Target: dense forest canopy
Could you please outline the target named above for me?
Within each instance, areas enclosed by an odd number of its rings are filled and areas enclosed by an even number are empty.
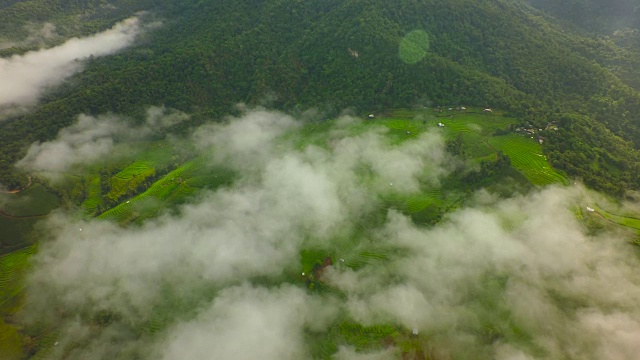
[[[11,116],[0,123],[2,184],[13,189],[26,182],[26,175],[14,170],[13,163],[23,156],[30,142],[48,140],[80,114],[116,113],[140,117],[147,105],[163,105],[195,114],[186,126],[231,112],[235,103],[262,104],[287,110],[317,108],[330,115],[350,106],[359,111],[430,105],[472,105],[504,109],[521,118],[523,123],[544,129],[551,122],[562,123],[560,133],[547,134],[546,152],[558,168],[600,190],[621,195],[626,189],[640,187],[638,148],[640,144],[640,77],[635,69],[639,62],[637,53],[610,40],[563,27],[565,21],[584,23],[586,17],[609,23],[607,18],[625,13],[624,29],[633,29],[637,1],[612,1],[616,6],[595,7],[596,1],[549,2],[530,1],[548,14],[522,1],[406,1],[325,1],[320,3],[300,1],[162,1],[158,2],[94,1],[73,2],[33,0],[29,1],[4,1],[0,7],[2,34],[16,34],[18,46],[2,49],[4,56],[21,53],[39,44],[18,44],[31,28],[46,20],[54,24],[58,36],[49,40],[51,47],[71,36],[80,36],[106,28],[138,11],[144,23],[157,25],[140,36],[135,45],[117,55],[89,60],[83,70],[61,86],[50,90],[32,111]],[[398,51],[406,35],[420,30],[428,40],[428,50],[415,62],[404,62]]]

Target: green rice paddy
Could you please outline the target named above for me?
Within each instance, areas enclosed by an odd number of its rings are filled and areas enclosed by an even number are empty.
[[[617,224],[623,226],[634,229],[640,231],[640,218],[625,216],[612,213],[594,204],[594,210],[604,218],[609,221]]]
[[[230,183],[233,178],[233,174],[227,170],[219,168],[211,170],[206,169],[203,158],[198,158],[182,165],[162,177],[143,192],[127,199],[116,206],[102,213],[97,218],[122,223],[127,223],[133,221],[141,221],[156,216],[161,212],[172,206],[183,202],[201,188],[215,188]]]
[[[491,146],[502,151],[511,158],[512,166],[524,175],[535,185],[547,185],[557,183],[566,183],[565,177],[552,168],[543,154],[540,144],[534,140],[518,134],[508,134],[504,135],[491,137],[488,142]]]
[[[22,342],[23,338],[18,331],[18,328],[12,325],[5,323],[0,317],[0,358],[4,360],[19,360],[24,358],[24,355],[22,347]]]
[[[511,158],[512,166],[526,177],[529,182],[536,186],[543,186],[556,183],[566,184],[566,177],[551,167],[542,151],[542,147],[536,140],[526,136],[506,131],[518,123],[516,119],[503,116],[498,112],[487,114],[478,109],[469,109],[465,111],[451,111],[445,110],[441,113],[434,113],[429,109],[412,110],[408,109],[399,109],[388,112],[388,117],[366,121],[372,124],[381,124],[391,129],[390,134],[402,139],[412,138],[429,128],[438,127],[447,139],[454,139],[460,135],[462,139],[464,153],[467,158],[479,161],[492,159],[498,151],[502,151]],[[495,135],[497,132],[507,133],[504,135]]]
[[[95,176],[88,179],[86,188],[87,198],[83,201],[81,205],[87,215],[93,214],[97,212],[99,207],[102,207],[104,203],[102,198],[100,178],[99,176]]]
[[[29,268],[29,259],[35,252],[35,246],[31,246],[5,255],[0,256],[0,308],[1,308],[10,301],[24,289],[24,276]]]
[[[158,213],[162,201],[169,200],[170,197],[178,198],[186,196],[193,192],[193,190],[182,177],[189,176],[189,171],[193,169],[193,163],[187,163],[166,175],[142,193],[133,197],[106,211],[97,218],[111,220],[122,223],[128,222],[140,218],[148,218]]]

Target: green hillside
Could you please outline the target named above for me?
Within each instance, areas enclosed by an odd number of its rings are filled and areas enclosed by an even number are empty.
[[[545,153],[556,151],[552,164],[572,176],[589,177],[594,188],[621,195],[628,188],[640,188],[637,148],[640,144],[640,95],[630,86],[634,80],[622,77],[637,58],[612,42],[597,41],[549,19],[522,1],[383,1],[379,0],[307,2],[301,1],[270,1],[257,4],[246,1],[184,1],[153,2],[145,21],[161,21],[163,25],[146,34],[143,42],[118,55],[94,60],[67,85],[48,95],[46,102],[27,115],[0,123],[2,182],[12,188],[26,181],[26,176],[12,171],[12,163],[22,157],[30,142],[49,139],[81,113],[96,114],[110,112],[141,117],[144,106],[161,104],[195,114],[187,126],[230,112],[234,104],[242,102],[292,110],[314,108],[331,113],[351,106],[363,111],[421,105],[472,105],[505,109],[536,128],[545,128],[549,122],[580,116],[588,127],[602,126],[608,130],[596,140],[567,124],[564,141],[572,141],[603,151],[620,160],[613,175],[605,177],[585,167],[564,165],[574,156],[555,137],[544,143]],[[32,1],[5,4],[0,13],[5,18],[27,4],[42,11],[44,19],[63,21],[58,7],[44,8],[44,2]],[[145,3],[116,2],[119,17],[129,10],[145,7]],[[94,10],[99,18],[115,21],[117,15]],[[75,12],[95,8],[92,4],[70,5]],[[6,24],[22,21],[20,16]]]

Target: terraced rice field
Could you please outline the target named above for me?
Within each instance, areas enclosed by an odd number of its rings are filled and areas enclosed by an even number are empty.
[[[566,179],[563,175],[554,170],[549,164],[546,158],[542,153],[541,147],[536,141],[517,134],[507,134],[509,135],[496,136],[489,138],[488,143],[493,147],[502,151],[511,158],[512,166],[522,173],[535,185],[545,185],[557,183],[565,183]]]
[[[114,175],[110,180],[111,190],[106,196],[114,200],[120,199],[133,189],[134,189],[144,182],[146,178],[154,174],[155,172],[153,165],[143,161],[137,161],[126,167],[121,171]]]
[[[632,217],[623,216],[609,212],[598,206],[594,204],[594,210],[604,218],[612,222],[620,225],[638,230],[640,230],[640,219]]]
[[[378,349],[383,347],[383,340],[388,337],[391,337],[398,334],[398,330],[389,325],[380,325],[366,326],[356,323],[345,322],[338,325],[336,331],[334,329],[336,337],[340,337],[348,344],[354,347],[359,351],[371,349]]]
[[[388,259],[391,254],[392,250],[375,244],[372,240],[373,236],[369,232],[369,228],[362,224],[355,224],[351,233],[333,241],[331,245],[331,250],[316,249],[302,252],[301,259],[303,271],[308,272],[317,261],[322,261],[325,257],[330,256],[335,264],[339,266],[345,266],[356,269]]]
[[[451,140],[458,136],[462,136],[464,153],[467,158],[478,159],[495,154],[495,149],[492,149],[485,141],[492,136],[495,131],[499,130],[503,130],[516,121],[514,119],[478,114],[460,113],[447,118],[438,119],[438,121],[444,124],[443,130],[446,137]]]
[[[157,202],[168,200],[170,196],[181,197],[187,195],[194,191],[182,178],[188,176],[188,172],[192,170],[194,166],[193,163],[188,163],[167,174],[163,178],[156,182],[144,192],[132,198],[101,214],[98,218],[112,220],[119,222],[128,222],[134,219],[151,217],[158,212],[161,205]]]
[[[394,130],[409,131],[416,134],[423,130],[423,125],[420,121],[411,119],[393,118],[387,118],[374,122],[376,123],[384,125],[390,129]]]
[[[314,359],[332,359],[338,349],[338,345],[349,346],[358,351],[362,351],[382,349],[386,345],[390,345],[396,337],[400,335],[399,331],[391,325],[382,325],[364,326],[360,324],[352,322],[342,322],[331,328],[324,338],[318,339],[313,343],[312,354]]]
[[[411,213],[415,213],[423,210],[429,206],[435,203],[439,197],[439,191],[438,193],[426,194],[422,194],[410,197],[406,202],[407,210]]]
[[[98,216],[99,219],[111,220],[123,223],[150,218],[174,204],[181,203],[199,189],[205,187],[215,187],[230,183],[233,176],[230,172],[223,169],[215,170],[211,173],[201,171],[204,165],[203,159],[198,158],[181,166],[167,174],[153,184],[145,191],[121,203]]]
[[[153,164],[150,164],[144,161],[136,161],[115,175],[116,178],[120,179],[125,181],[130,180],[139,176],[143,176],[148,175],[153,172]]]
[[[90,215],[96,212],[98,207],[103,205],[102,193],[100,179],[98,176],[93,176],[95,177],[90,178],[87,184],[86,190],[87,194],[87,198],[83,202],[81,206],[85,210],[85,214]]]
[[[35,246],[31,246],[26,248],[9,253],[0,257],[0,307],[19,294],[24,289],[24,276],[29,268],[29,258],[34,254],[36,250]]]
[[[290,136],[285,137],[285,140],[289,139],[293,140],[297,148],[301,148],[310,145],[314,145],[323,147],[327,145],[327,131],[335,125],[335,121],[329,121],[317,122],[304,125],[300,130],[299,134],[291,133]]]
[[[0,318],[0,359],[7,360],[16,360],[23,359],[24,355],[21,346],[22,342],[22,338],[18,332],[18,329],[14,326],[7,324]]]

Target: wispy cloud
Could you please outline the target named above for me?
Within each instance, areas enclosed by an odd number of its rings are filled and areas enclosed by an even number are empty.
[[[147,111],[147,115],[144,126],[132,127],[127,124],[126,119],[113,115],[106,115],[95,117],[81,114],[73,125],[60,131],[54,140],[41,143],[37,142],[32,144],[24,158],[18,162],[17,166],[29,171],[42,172],[47,176],[56,177],[58,173],[67,171],[75,165],[91,163],[107,155],[111,152],[118,141],[127,141],[133,138],[142,139],[165,128],[176,124],[188,118],[187,114],[177,111],[171,111],[163,107],[150,107]]]
[[[113,136],[119,133],[123,133],[129,130],[128,126],[118,118],[114,116],[104,116],[96,118],[85,115],[80,115],[77,122],[72,126],[61,131],[56,139],[48,142],[32,144],[26,156],[18,162],[16,166],[35,171],[59,172],[68,170],[73,164],[92,162],[107,154],[112,150],[114,143]]]
[[[0,59],[0,109],[15,106],[26,106],[34,104],[46,89],[57,85],[70,76],[82,70],[82,61],[92,56],[98,57],[112,54],[131,45],[142,29],[140,18],[133,17],[116,24],[113,28],[89,37],[79,38],[73,38],[58,46]],[[50,26],[43,29],[43,35],[52,35],[53,30]]]

